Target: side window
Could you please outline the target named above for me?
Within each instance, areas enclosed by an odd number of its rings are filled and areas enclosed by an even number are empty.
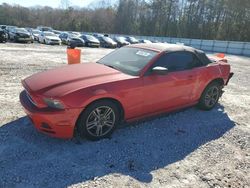
[[[194,55],[193,56],[193,60],[192,67],[199,67],[203,66],[202,62]]]
[[[171,53],[166,53],[165,55],[161,56],[155,64],[154,67],[159,66],[167,68],[170,72],[176,71],[180,71],[185,70],[192,68],[193,64],[193,54],[189,52],[175,52]]]

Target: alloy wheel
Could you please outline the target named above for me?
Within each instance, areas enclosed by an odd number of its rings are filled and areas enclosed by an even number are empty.
[[[92,135],[92,136],[99,137],[103,136],[110,132],[113,127],[114,127],[115,121],[116,119],[114,110],[108,106],[101,106],[96,108],[89,114],[89,115],[86,121],[86,126],[88,133]]]
[[[206,106],[210,107],[214,106],[217,102],[219,98],[220,92],[219,93],[219,88],[215,86],[211,87],[210,87],[207,92],[205,96],[205,102]]]

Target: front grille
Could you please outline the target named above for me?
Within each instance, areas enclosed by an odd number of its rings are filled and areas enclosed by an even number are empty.
[[[37,105],[33,100],[29,93],[25,90],[27,96],[29,100],[33,105],[37,106]]]

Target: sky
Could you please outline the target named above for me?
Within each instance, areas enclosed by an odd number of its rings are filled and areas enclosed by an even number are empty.
[[[5,3],[13,5],[14,4],[18,4],[25,7],[36,6],[36,5],[45,6],[49,6],[54,8],[58,8],[60,6],[61,2],[61,0],[0,0],[0,4]],[[92,2],[96,0],[70,0],[70,5],[73,6],[85,7],[87,6]]]

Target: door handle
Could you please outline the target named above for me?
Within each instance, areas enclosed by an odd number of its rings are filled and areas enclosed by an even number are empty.
[[[190,80],[193,79],[194,76],[192,75],[188,75],[188,79]]]

